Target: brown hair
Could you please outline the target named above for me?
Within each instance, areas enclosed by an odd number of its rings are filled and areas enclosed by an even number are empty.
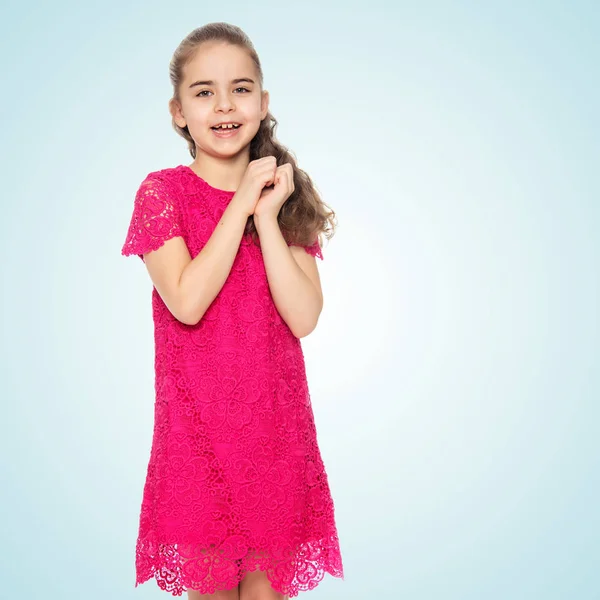
[[[284,146],[277,141],[275,135],[277,121],[269,111],[250,144],[250,162],[266,156],[275,156],[278,166],[289,162],[293,168],[294,191],[282,206],[278,216],[278,222],[284,238],[290,243],[302,245],[311,245],[317,240],[321,245],[321,232],[327,240],[333,236],[337,220],[334,212],[321,199],[309,175],[297,166],[294,155]],[[263,88],[263,74],[259,57],[249,37],[237,26],[222,22],[207,24],[194,30],[184,38],[175,51],[170,63],[169,73],[174,92],[170,102],[174,100],[180,101],[179,88],[183,78],[183,69],[195,55],[200,45],[205,42],[221,41],[238,46],[246,50],[256,66],[261,92]],[[187,140],[190,154],[195,160],[196,156],[196,146],[187,126],[183,128],[179,127],[173,119],[172,124],[176,132]],[[250,233],[255,242],[258,236],[252,214],[248,220],[245,233]]]

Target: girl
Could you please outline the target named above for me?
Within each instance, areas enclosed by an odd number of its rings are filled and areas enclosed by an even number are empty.
[[[276,121],[269,112],[269,93],[264,91],[261,65],[252,43],[240,28],[224,23],[211,23],[194,31],[181,42],[171,61],[170,76],[174,91],[170,107],[174,129],[187,140],[193,163],[148,173],[138,190],[122,255],[140,255],[153,282],[152,302],[155,337],[155,405],[153,438],[143,495],[136,552],[136,586],[154,576],[159,586],[177,596],[187,591],[189,600],[204,598],[262,600],[288,598],[315,587],[326,573],[343,578],[342,562],[327,475],[319,452],[300,339],[315,329],[324,301],[315,257],[323,258],[318,234],[332,237],[336,214],[326,209],[308,177],[274,136]]]

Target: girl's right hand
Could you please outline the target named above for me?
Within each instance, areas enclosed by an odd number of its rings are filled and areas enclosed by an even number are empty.
[[[253,214],[259,199],[262,191],[265,186],[273,185],[275,178],[277,167],[276,158],[273,156],[266,156],[249,163],[238,188],[231,201],[235,201],[248,217]]]

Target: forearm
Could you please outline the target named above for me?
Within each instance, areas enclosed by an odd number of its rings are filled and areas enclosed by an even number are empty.
[[[312,282],[296,262],[281,232],[276,218],[266,218],[261,221],[255,216],[254,220],[260,239],[262,254],[270,290],[277,310],[292,332],[297,337],[303,337],[312,331],[316,326],[322,306],[320,295]]]
[[[234,197],[223,213],[222,217],[201,252],[186,266],[181,275],[179,282],[180,293],[186,306],[186,313],[190,315],[193,323],[197,323],[202,317],[222,288],[230,272],[241,242],[248,216],[240,209]]]

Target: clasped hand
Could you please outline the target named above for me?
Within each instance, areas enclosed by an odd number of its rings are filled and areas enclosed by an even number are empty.
[[[254,210],[254,214],[256,218],[277,218],[282,206],[293,192],[295,188],[293,178],[293,166],[289,163],[276,167],[273,183],[273,187],[264,187],[262,190]]]

